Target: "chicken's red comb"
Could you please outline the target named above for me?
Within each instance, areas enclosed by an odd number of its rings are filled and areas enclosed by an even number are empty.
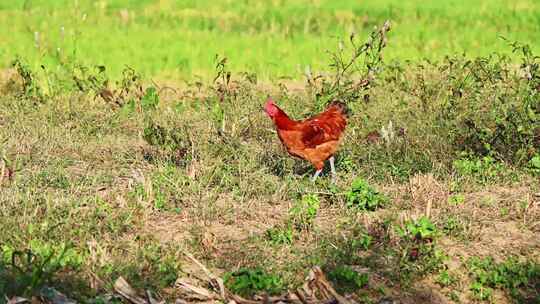
[[[273,97],[268,96],[266,101],[265,108],[266,106],[275,105],[275,103],[273,99],[271,98]]]

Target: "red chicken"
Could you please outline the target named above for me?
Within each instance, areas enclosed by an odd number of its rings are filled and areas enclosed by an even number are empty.
[[[347,123],[346,116],[346,107],[343,103],[337,102],[330,104],[326,110],[311,118],[300,121],[295,121],[289,118],[287,114],[277,106],[271,98],[268,98],[264,110],[274,123],[279,137],[281,141],[291,155],[304,159],[312,163],[316,170],[311,181],[315,181],[323,169],[325,160],[330,160],[332,177],[332,181],[335,181],[336,174],[334,164],[334,154],[337,150],[342,138]]]

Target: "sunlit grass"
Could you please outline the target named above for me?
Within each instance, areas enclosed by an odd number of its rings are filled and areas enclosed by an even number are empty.
[[[442,2],[404,1],[219,1],[48,1],[19,1],[0,4],[0,23],[10,25],[0,28],[0,42],[4,47],[0,48],[0,65],[6,67],[16,54],[23,56],[36,66],[42,64],[53,65],[73,57],[87,64],[104,64],[117,76],[126,64],[149,76],[159,77],[170,76],[181,79],[207,78],[213,71],[215,54],[227,56],[232,71],[249,71],[266,80],[285,76],[299,78],[308,65],[315,70],[327,70],[328,57],[324,51],[335,48],[339,37],[346,39],[351,32],[364,35],[387,18],[393,22],[386,59],[415,60],[424,58],[439,59],[450,53],[465,53],[472,57],[508,49],[501,36],[531,44],[536,51],[539,47],[540,35],[540,5],[533,0],[505,1],[466,1],[458,0]]]

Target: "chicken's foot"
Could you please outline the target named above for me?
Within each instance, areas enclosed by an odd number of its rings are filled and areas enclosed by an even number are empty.
[[[331,156],[329,159],[331,170],[332,177],[331,178],[332,183],[335,183],[336,179],[336,172],[334,162],[335,161],[334,156]]]
[[[311,180],[313,182],[315,182],[318,176],[319,176],[323,169],[320,169],[316,171]]]

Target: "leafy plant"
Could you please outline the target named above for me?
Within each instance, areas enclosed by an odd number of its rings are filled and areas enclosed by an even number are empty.
[[[359,239],[353,240],[353,246],[358,245],[365,250],[368,250],[371,244],[373,239],[370,235],[366,233],[362,233]]]
[[[82,64],[74,64],[71,70],[72,78],[75,85],[75,88],[84,93],[88,93],[93,92],[96,96],[101,94],[103,99],[107,99],[106,95],[103,95],[108,88],[109,79],[108,75],[106,71],[106,67],[102,65],[97,65],[90,67],[86,66]]]
[[[224,279],[226,285],[233,293],[245,296],[250,296],[260,292],[266,292],[270,294],[278,294],[283,288],[283,283],[278,275],[265,273],[261,268],[252,269],[248,268],[244,268],[237,271],[225,274]]]
[[[22,81],[22,94],[27,98],[40,102],[44,102],[44,96],[41,88],[37,80],[34,72],[26,62],[20,58],[16,58],[11,65],[16,69],[17,73]]]
[[[465,198],[463,194],[455,194],[448,197],[448,203],[452,204],[453,205],[460,205],[465,202]]]
[[[456,235],[461,232],[463,232],[465,228],[458,217],[452,215],[447,217],[442,228],[443,232],[448,235]]]
[[[331,270],[328,274],[328,278],[334,282],[341,290],[347,292],[354,291],[367,285],[369,280],[368,273],[359,273],[351,268],[350,266],[343,265],[335,268]]]
[[[320,202],[318,196],[314,194],[309,194],[302,196],[301,200],[297,200],[295,204],[289,212],[291,222],[293,223],[296,228],[302,230],[309,229],[313,226],[313,222],[316,216],[320,206]]]
[[[495,181],[506,174],[506,169],[502,163],[496,161],[493,157],[489,156],[485,156],[480,158],[474,158],[467,154],[463,154],[462,158],[453,161],[453,165],[458,174],[462,176],[475,178],[476,179],[483,183],[486,183]]]
[[[157,91],[155,87],[151,86],[147,88],[146,88],[145,92],[141,99],[141,104],[143,111],[154,110],[156,109],[159,103],[159,96]]]
[[[436,281],[439,285],[443,287],[447,287],[453,285],[457,282],[457,278],[449,272],[447,271],[449,270],[444,270],[440,272],[436,279]]]
[[[191,146],[188,133],[184,127],[170,127],[156,123],[150,119],[147,119],[145,127],[143,131],[143,139],[150,145],[154,147],[155,151],[149,151],[150,153],[146,155],[149,160],[155,159],[155,158],[171,162],[177,165],[186,164],[189,160],[189,154],[186,153]]]
[[[412,220],[406,222],[403,228],[399,227],[397,229],[399,236],[407,238],[411,240],[424,241],[432,241],[437,234],[438,233],[436,228],[429,218],[423,216],[417,220]]]
[[[364,179],[359,177],[352,182],[351,188],[346,194],[346,203],[347,207],[356,208],[360,210],[372,211],[382,207],[387,201],[387,198],[372,187]]]
[[[77,269],[83,263],[83,257],[75,251],[71,245],[62,244],[58,245],[52,245],[41,241],[33,240],[30,244],[29,248],[24,250],[17,250],[12,247],[5,245],[0,248],[0,281],[5,281],[4,285],[0,285],[0,294],[19,295],[31,294],[37,291],[47,283],[50,283],[54,276],[62,270],[69,269]]]
[[[521,165],[533,155],[538,152],[539,144],[537,135],[540,109],[540,100],[538,96],[538,57],[533,55],[530,48],[519,43],[512,43],[514,51],[522,50],[522,71],[516,71],[510,67],[511,63],[507,56],[493,56],[478,58],[474,60],[463,59],[459,60],[448,59],[449,82],[453,84],[450,89],[451,93],[441,109],[441,123],[450,130],[449,135],[458,151],[468,152],[477,157],[489,156],[515,164]],[[510,81],[515,84],[509,86]],[[521,74],[525,74],[524,80]]]
[[[537,154],[530,159],[528,163],[528,167],[529,169],[533,174],[540,175],[540,154]]]
[[[266,236],[269,241],[275,244],[291,244],[293,241],[294,236],[294,232],[291,226],[289,225],[284,226],[286,227],[275,227],[271,228],[266,231]]]
[[[43,186],[56,188],[61,189],[68,189],[70,186],[70,181],[68,177],[62,172],[58,170],[52,172],[44,170],[40,172],[37,176],[38,182]]]
[[[521,303],[527,303],[532,300],[540,298],[540,293],[538,292],[540,285],[540,265],[529,261],[521,262],[515,257],[510,257],[500,263],[496,263],[492,257],[478,258],[480,257],[472,257],[467,262],[469,273],[473,280],[470,288],[475,297],[481,300],[487,300],[491,298],[493,289],[501,289],[509,293],[512,298]]]
[[[383,25],[374,29],[364,43],[357,42],[357,36],[353,33],[348,37],[348,41],[339,41],[337,51],[329,52],[331,59],[330,67],[334,70],[332,76],[328,78],[321,76],[314,76],[309,68],[305,72],[308,83],[314,92],[317,103],[317,110],[322,110],[328,101],[338,99],[351,102],[363,96],[369,98],[369,94],[363,94],[372,84],[375,79],[376,75],[380,72],[382,64],[382,51],[386,47],[387,41],[386,35],[390,30],[390,21],[385,21]]]

